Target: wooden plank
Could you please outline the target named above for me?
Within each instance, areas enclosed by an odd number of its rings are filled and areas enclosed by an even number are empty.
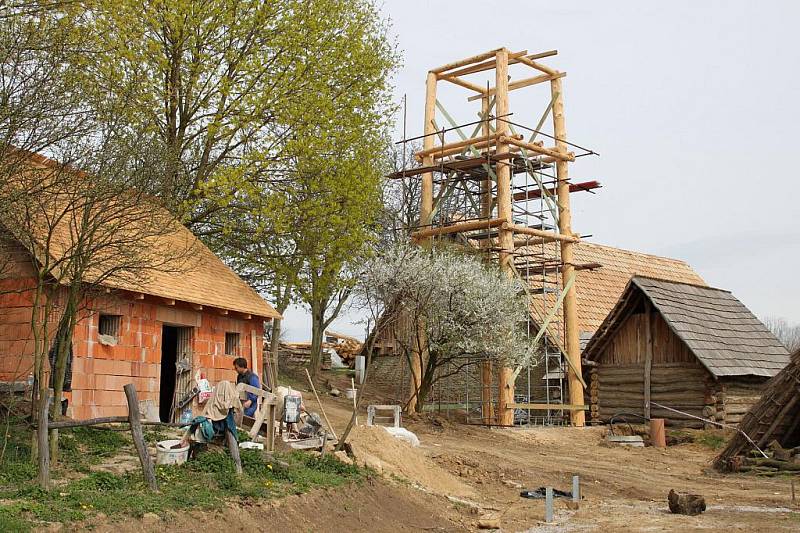
[[[650,403],[651,399],[651,375],[653,356],[653,343],[651,323],[652,308],[649,299],[645,299],[644,303],[645,309],[645,318],[644,322],[645,328],[645,357],[643,373],[644,385],[643,383],[644,405],[644,409],[645,417],[649,419],[651,415]]]
[[[589,410],[589,406],[585,405],[562,404],[532,403],[512,403],[507,406],[511,409],[549,410],[571,410],[569,411],[580,410],[585,411]]]
[[[478,98],[482,97],[483,94],[486,94],[487,90],[486,88],[461,79],[460,78],[446,75],[439,75],[438,79],[446,81],[463,87],[479,93]]]
[[[507,220],[500,218],[493,219],[463,222],[441,227],[430,228],[414,232],[411,236],[413,240],[419,240],[428,238],[434,236],[465,231],[490,228],[500,226],[504,224]]]
[[[138,453],[143,472],[144,477],[150,490],[156,492],[158,488],[155,476],[154,469],[144,438],[138,404],[138,397],[134,385],[130,383],[124,386],[124,390],[128,404],[129,420],[130,425],[135,447]]]
[[[440,74],[444,72],[475,63],[477,63],[495,57],[498,52],[504,50],[504,48],[492,50],[484,53],[469,57],[458,61],[452,62],[430,70],[430,73],[436,74]]]

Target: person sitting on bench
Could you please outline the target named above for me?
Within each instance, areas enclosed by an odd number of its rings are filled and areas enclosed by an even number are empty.
[[[237,375],[237,384],[243,383],[257,388],[261,388],[260,381],[258,377],[255,373],[248,369],[248,364],[245,358],[238,357],[233,362]],[[252,393],[247,393],[247,399],[241,403],[244,410],[244,415],[253,418],[257,407],[257,396]]]

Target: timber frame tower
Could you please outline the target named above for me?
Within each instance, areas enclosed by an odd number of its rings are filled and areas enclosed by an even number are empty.
[[[527,331],[546,346],[557,346],[558,357],[565,363],[561,376],[567,375],[569,402],[562,396],[545,410],[569,412],[572,425],[585,425],[584,383],[581,374],[581,352],[577,316],[577,299],[573,284],[576,270],[593,267],[575,264],[573,246],[581,238],[573,232],[569,193],[599,187],[597,182],[570,184],[569,165],[579,157],[597,153],[567,141],[562,83],[565,74],[539,61],[558,53],[554,51],[533,54],[501,48],[429,70],[427,75],[423,135],[401,143],[422,140],[422,149],[414,154],[417,164],[389,176],[397,179],[421,179],[420,219],[411,236],[413,241],[426,246],[434,239],[455,240],[484,252],[489,260],[498,262],[504,273],[522,278],[531,299],[541,296],[544,306],[529,324]],[[482,400],[481,416],[484,423],[507,426],[515,423],[515,410],[522,406],[515,399],[515,381],[522,369],[505,367],[493,370],[491,361],[481,361]],[[509,92],[545,84],[550,86],[539,123],[530,127],[522,125],[509,107]],[[446,82],[473,92],[466,100],[480,102],[479,120],[458,125],[437,98],[438,82]],[[411,362],[411,380],[419,382],[423,354]],[[511,82],[508,68],[514,64],[528,73]],[[470,80],[471,75],[482,73],[491,80],[484,87]],[[549,119],[553,133],[544,133]],[[497,378],[496,390],[491,386],[494,374]],[[529,398],[522,408],[534,406]],[[529,204],[534,201],[539,203],[538,211]]]

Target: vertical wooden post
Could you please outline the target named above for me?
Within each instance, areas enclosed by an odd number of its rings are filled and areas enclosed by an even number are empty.
[[[138,401],[138,396],[134,384],[125,384],[124,389],[128,406],[128,416],[134,443],[136,449],[141,463],[144,477],[150,491],[157,491],[158,489],[154,471],[154,467],[150,458],[144,438]]]
[[[49,390],[45,389],[43,397],[41,397],[38,415],[37,440],[38,458],[38,479],[40,487],[44,490],[50,490],[50,453],[48,437],[49,429],[49,406],[51,398]]]
[[[649,420],[651,416],[651,376],[653,353],[653,341],[651,321],[652,310],[650,301],[646,298],[644,299],[645,341],[645,349],[644,372],[643,380],[644,384],[643,394],[644,398],[643,415]]]
[[[494,412],[492,398],[493,364],[491,360],[486,360],[481,363],[481,406],[482,422],[485,424],[491,424],[494,420]],[[491,218],[492,208],[492,180],[489,172],[487,172],[487,176],[485,180],[481,182],[481,216],[486,219]],[[482,108],[482,116],[484,121],[482,124],[482,135],[488,137],[490,130],[490,124],[488,119],[490,107],[490,100],[488,96],[484,96],[481,100]],[[491,239],[485,239],[481,243],[481,247],[489,249],[492,245]]]
[[[565,347],[571,364],[568,370],[568,382],[571,405],[584,406],[584,390],[580,379],[581,367],[580,343],[577,316],[577,300],[575,292],[575,283],[564,297],[563,307],[565,326]],[[558,219],[559,233],[572,236],[568,173],[568,162],[560,159],[556,161]],[[552,111],[556,149],[563,153],[567,151],[563,96],[561,78],[551,79],[551,92],[553,104]],[[564,241],[561,245],[562,273],[562,284],[566,285],[567,281],[575,275],[573,243]],[[572,425],[581,427],[585,425],[585,414],[583,410],[571,410],[571,419]]]
[[[230,454],[234,461],[236,469],[236,474],[241,475],[243,471],[242,466],[239,450],[239,446],[237,441],[233,434],[226,428],[225,432],[227,445],[229,449]]]
[[[503,425],[513,425],[513,410],[507,406],[514,403],[514,391],[515,387],[513,369],[504,366],[500,368],[498,380],[498,424]],[[496,116],[501,117],[508,114],[509,107],[508,96],[508,50],[504,48],[496,52],[495,109]],[[508,162],[500,161],[496,166],[497,187],[496,192],[498,211],[498,217],[512,223],[511,171]],[[499,258],[500,268],[509,276],[513,276],[513,230],[501,228],[499,232]],[[495,128],[498,135],[508,135],[509,131],[508,118],[495,120]],[[497,141],[496,151],[498,155],[509,153],[508,143]]]
[[[437,84],[438,79],[435,73],[428,72],[426,83],[426,96],[424,114],[424,128],[423,149],[429,149],[434,147],[436,139],[435,117]],[[416,411],[418,401],[417,392],[422,380],[422,370],[426,356],[426,337],[423,331],[414,332],[420,341],[417,347],[412,354],[410,369],[410,382],[409,401],[407,405],[409,412]],[[421,183],[420,226],[425,227],[432,223],[433,203],[433,172],[422,173]],[[433,155],[423,157],[422,166],[428,166],[433,164]],[[432,239],[428,238],[419,243],[425,246],[430,244]],[[423,329],[420,324],[418,329]]]
[[[658,448],[666,448],[665,427],[665,420],[662,418],[650,419],[650,438],[652,446]]]

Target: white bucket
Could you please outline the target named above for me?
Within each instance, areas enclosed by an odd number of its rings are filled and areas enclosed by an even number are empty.
[[[187,445],[181,448],[171,449],[171,447],[182,442],[179,440],[165,440],[157,443],[157,459],[156,463],[161,465],[180,464],[185,463],[188,457],[189,446]]]
[[[345,390],[346,396],[346,398],[351,400],[355,398],[356,397],[357,389],[352,388],[348,388]]]

